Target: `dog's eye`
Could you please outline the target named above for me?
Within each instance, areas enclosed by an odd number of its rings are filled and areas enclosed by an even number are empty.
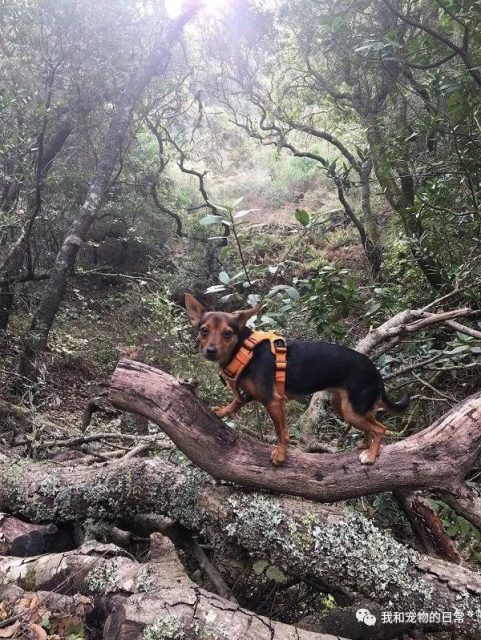
[[[223,337],[227,339],[232,337],[233,333],[233,331],[229,330],[225,330],[223,333]]]
[[[209,329],[205,326],[200,329],[200,334],[203,336],[207,336],[209,333]]]

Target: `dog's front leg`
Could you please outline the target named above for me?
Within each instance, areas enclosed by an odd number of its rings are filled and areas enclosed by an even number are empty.
[[[278,440],[278,443],[271,455],[271,463],[276,466],[282,464],[285,460],[287,456],[287,449],[289,438],[289,434],[286,422],[285,413],[285,401],[277,398],[265,405],[266,409],[273,421],[275,427]]]
[[[237,412],[244,404],[240,397],[236,394],[233,399],[229,404],[224,407],[220,407],[216,406],[211,409],[216,416],[222,418]]]

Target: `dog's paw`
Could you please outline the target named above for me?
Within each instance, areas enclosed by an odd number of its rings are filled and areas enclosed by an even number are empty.
[[[226,415],[224,407],[214,406],[216,407],[211,407],[211,410],[216,416],[221,418],[225,416]]]
[[[370,450],[366,450],[361,453],[359,457],[361,464],[365,465],[368,464],[372,464],[376,461],[376,456],[373,454],[368,451]]]
[[[278,447],[274,447],[276,448],[272,451],[270,459],[272,464],[275,466],[277,466],[281,464],[285,461],[287,456],[286,453],[285,449],[282,449]]]

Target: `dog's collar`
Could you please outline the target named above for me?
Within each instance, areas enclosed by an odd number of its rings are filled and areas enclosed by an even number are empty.
[[[222,373],[235,393],[237,393],[237,386],[239,378],[242,373],[251,360],[254,354],[254,348],[260,343],[266,341],[270,342],[271,351],[275,358],[275,373],[276,389],[281,398],[285,399],[285,386],[287,359],[287,351],[286,342],[284,338],[274,331],[253,331],[245,340],[233,357],[229,364],[222,368]]]

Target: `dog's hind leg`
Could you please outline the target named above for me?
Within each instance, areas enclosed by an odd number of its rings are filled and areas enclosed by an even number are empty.
[[[379,455],[381,444],[386,428],[383,424],[376,420],[374,414],[370,413],[366,417],[373,426],[373,431],[371,431],[372,436],[372,440],[369,448],[360,455],[361,464],[372,464]]]
[[[383,425],[375,419],[374,415],[370,412],[363,416],[356,412],[353,408],[346,392],[341,392],[341,408],[343,417],[346,422],[361,430],[365,433],[364,440],[366,448],[360,455],[361,464],[373,464],[379,455],[380,448],[385,429]]]

